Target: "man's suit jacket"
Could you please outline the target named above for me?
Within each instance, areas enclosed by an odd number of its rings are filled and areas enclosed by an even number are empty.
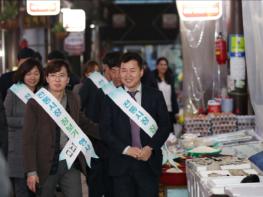
[[[24,155],[25,173],[35,171],[38,173],[41,183],[46,179],[49,174],[52,164],[55,152],[56,124],[51,118],[38,103],[34,99],[30,99],[26,106],[26,110],[23,131],[23,147]],[[72,118],[82,129],[88,136],[92,136],[99,139],[98,126],[85,117],[80,112],[80,106],[76,97],[72,92],[68,91],[67,94],[67,100],[69,108],[69,113]],[[84,156],[80,154],[79,159],[82,171],[86,173],[86,165],[84,160]]]
[[[101,108],[105,95],[101,89],[97,88],[95,84],[88,78],[86,78],[83,83],[82,87],[80,89],[79,94],[81,102],[81,109],[89,119],[96,123],[100,122],[102,110]],[[104,142],[100,140],[97,140],[93,138],[91,138],[92,143],[94,147],[96,154],[101,158],[107,158],[108,156],[108,150]]]
[[[81,87],[79,92],[81,103],[81,109],[85,114],[88,117],[93,121],[97,123],[98,121],[99,123],[100,116],[99,118],[100,112],[101,93],[100,92],[101,90],[97,88],[95,84],[88,78],[86,78],[83,82],[83,86]],[[102,95],[103,97],[103,92]]]
[[[118,176],[122,175],[126,173],[130,170],[130,166],[134,158],[121,154],[125,148],[132,143],[131,138],[131,133],[129,117],[116,105],[111,101],[109,97],[106,97],[104,104],[104,111],[100,126],[101,128],[101,135],[102,139],[106,142],[109,147],[110,154],[109,169],[109,174],[112,176]],[[150,158],[147,162],[155,175],[161,175],[162,157],[161,147],[167,138],[169,134],[169,130],[170,126],[169,117],[167,109],[162,93],[158,90],[148,87],[142,85],[142,95],[141,104],[144,109],[151,115],[156,122],[159,128],[154,136],[151,138],[141,129],[140,135],[141,139],[142,146],[148,145],[153,148],[152,154]]]

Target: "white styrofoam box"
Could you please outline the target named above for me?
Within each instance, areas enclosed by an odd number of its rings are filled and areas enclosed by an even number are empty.
[[[224,191],[224,187],[216,187],[214,188],[209,188],[210,192],[210,193],[218,195],[222,195],[225,194]]]
[[[209,177],[207,181],[208,186],[212,187],[210,188],[221,187],[225,187],[231,185],[240,185],[243,178],[245,178],[245,176],[230,176],[228,177]],[[263,176],[259,176],[260,182],[263,182]],[[246,184],[248,183],[244,183],[242,184]]]
[[[205,171],[207,171],[207,166],[198,166],[196,165],[194,169],[198,172]]]
[[[242,170],[248,174],[254,174],[258,175],[258,172],[254,169],[244,169]]]
[[[229,185],[233,185],[240,184],[241,180],[246,176],[230,176],[228,177],[209,177],[207,182],[208,184],[208,186],[212,187],[210,188],[220,187],[224,187]]]
[[[249,163],[243,163],[245,164],[231,165],[225,165],[219,167],[223,170],[236,169],[251,169],[251,164]]]
[[[231,176],[230,172],[227,170],[212,170],[210,171],[202,171],[197,173],[199,177],[200,176],[202,178],[208,178],[208,175],[214,173],[224,176]]]
[[[246,197],[250,196],[257,197],[262,197],[263,191],[263,184],[261,183],[245,183],[247,184],[243,184],[232,186],[226,186],[223,192],[231,197]]]
[[[203,165],[199,165],[195,163],[190,160],[186,160],[188,161],[186,162],[188,167],[191,169],[193,169],[195,171],[203,171],[207,170],[207,166]]]

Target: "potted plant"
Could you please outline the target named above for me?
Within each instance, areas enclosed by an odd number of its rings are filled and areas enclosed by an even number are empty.
[[[67,38],[68,33],[68,31],[67,33],[65,28],[64,28],[62,23],[61,22],[57,22],[53,27],[51,30],[54,34],[56,38],[61,40],[65,38],[66,36]]]
[[[0,24],[1,28],[6,29],[13,29],[17,28],[18,24],[17,16],[18,16],[19,11],[18,6],[18,2],[16,1],[6,1],[5,4],[3,11],[0,14]]]

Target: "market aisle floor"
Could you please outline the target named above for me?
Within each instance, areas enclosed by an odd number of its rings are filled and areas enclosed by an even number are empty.
[[[188,197],[188,193],[186,188],[184,189],[169,189],[167,193],[167,197]],[[83,197],[88,197],[88,187],[86,183],[86,178],[82,173],[81,175],[82,189],[83,193]]]

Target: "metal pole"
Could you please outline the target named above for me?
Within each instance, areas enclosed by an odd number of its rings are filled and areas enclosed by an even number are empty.
[[[3,29],[1,31],[1,48],[0,50],[2,51],[1,55],[2,55],[1,59],[2,69],[2,73],[5,73],[6,68],[5,53],[5,33]],[[1,0],[1,11],[3,11],[4,7],[4,0]]]
[[[246,70],[245,59],[245,53],[243,28],[242,13],[242,4],[241,0],[230,1],[232,2],[231,11],[231,19],[229,35],[229,44],[230,66],[230,73],[228,86],[229,94],[234,100],[234,113],[243,115],[247,114],[248,103],[247,82]]]

